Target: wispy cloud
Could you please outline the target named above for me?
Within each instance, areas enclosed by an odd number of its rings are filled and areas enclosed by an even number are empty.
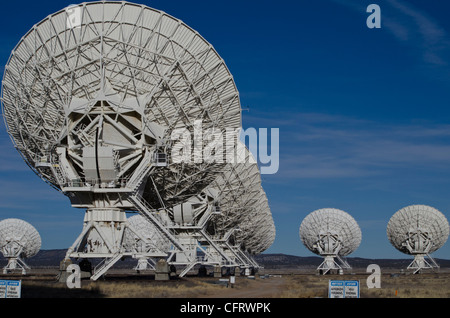
[[[394,14],[389,14],[384,17],[384,24],[396,38],[415,47],[421,51],[422,57],[424,62],[437,65],[448,65],[448,55],[450,47],[450,43],[447,38],[447,33],[434,19],[426,14],[422,11],[405,2],[394,0],[387,0],[387,2],[394,10]]]
[[[388,31],[398,40],[409,47],[412,51],[419,55],[422,61],[428,65],[439,66],[449,65],[450,42],[446,31],[433,17],[406,1],[396,0],[386,0],[377,2],[381,8],[381,24],[382,28]],[[367,14],[365,5],[356,1],[332,0],[332,1],[362,14]]]
[[[279,175],[285,178],[351,178],[384,175],[400,168],[439,170],[447,171],[450,160],[450,125],[440,125],[432,123],[421,123],[391,124],[336,115],[306,114],[297,114],[287,120],[288,126],[280,126],[280,168]],[[296,121],[296,125],[291,125],[289,121]]]

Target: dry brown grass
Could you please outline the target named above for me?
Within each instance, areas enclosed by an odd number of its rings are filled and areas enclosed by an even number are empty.
[[[118,276],[109,277],[105,280],[92,281],[82,280],[81,289],[69,289],[65,283],[56,282],[54,275],[44,276],[40,275],[18,278],[22,280],[22,294],[24,298],[82,297],[87,298],[240,298],[326,298],[328,294],[328,280],[360,280],[360,298],[450,298],[450,273],[425,273],[418,275],[398,275],[382,274],[381,279],[381,289],[369,289],[366,284],[368,274],[364,273],[322,276],[312,273],[290,273],[286,272],[277,277],[249,279],[245,277],[236,277],[236,283],[233,288],[215,284],[219,279],[210,277],[200,278],[195,276],[173,279],[169,281],[155,281],[154,277]]]
[[[8,277],[8,279],[22,279],[22,297],[25,298],[82,298],[190,298],[202,298],[211,295],[219,294],[226,290],[227,286],[217,284],[218,279],[210,277],[202,278],[195,277],[179,278],[173,278],[168,281],[155,281],[153,276],[121,276],[121,275],[109,277],[105,280],[100,279],[95,282],[85,278],[81,282],[81,288],[69,289],[65,282],[57,282],[55,275],[38,275],[26,277]],[[247,279],[243,279],[241,283],[232,289],[238,291],[247,287]]]
[[[103,297],[112,298],[200,298],[212,293],[217,293],[227,287],[215,285],[200,281],[190,283],[184,282],[176,284],[166,283],[161,284],[134,282],[89,282],[82,287],[88,290],[96,289]]]
[[[361,290],[361,297],[374,298],[446,298],[450,297],[450,274],[425,273],[427,274],[413,275],[401,275],[397,277],[392,277],[389,275],[383,275],[381,281],[381,289],[369,289],[366,287]]]
[[[393,276],[386,274],[381,276],[381,288],[367,288],[367,282],[368,274],[346,275],[329,275],[324,276],[312,275],[293,275],[287,276],[286,287],[285,291],[279,296],[283,298],[299,298],[328,297],[328,284],[329,280],[360,280],[360,298],[446,298],[450,297],[450,274],[446,273],[439,274],[437,273],[426,273],[418,275],[399,275]]]
[[[327,297],[328,287],[328,279],[326,280],[321,277],[314,275],[288,275],[284,277],[286,281],[284,291],[278,296],[281,298],[308,298],[323,297]]]

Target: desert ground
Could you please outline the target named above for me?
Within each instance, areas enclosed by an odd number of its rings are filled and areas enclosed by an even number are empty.
[[[14,274],[1,274],[0,279],[22,280],[22,298],[175,298],[195,299],[202,298],[225,298],[229,299],[238,298],[254,299],[263,298],[328,298],[328,280],[360,280],[360,298],[450,298],[450,270],[446,269],[435,272],[426,272],[414,275],[398,270],[382,270],[380,288],[367,288],[367,281],[369,274],[363,269],[357,270],[341,275],[317,275],[314,270],[283,269],[265,270],[252,276],[235,276],[235,284],[227,284],[228,277],[217,278],[210,275],[206,277],[200,277],[194,273],[181,277],[173,276],[169,281],[157,281],[152,271],[138,273],[130,270],[112,270],[99,280],[93,281],[86,279],[81,279],[81,288],[68,288],[66,283],[57,281],[58,269],[32,269],[26,275]]]

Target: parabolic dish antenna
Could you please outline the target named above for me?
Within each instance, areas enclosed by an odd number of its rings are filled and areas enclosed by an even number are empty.
[[[241,244],[243,249],[252,255],[260,254],[271,246],[275,239],[276,232],[274,223],[266,194],[260,185],[258,199],[255,204],[248,208],[248,210],[244,213],[244,217],[240,226],[241,231],[237,235],[237,240],[242,242]]]
[[[415,256],[414,261],[407,267],[417,273],[424,269],[440,268],[439,266],[430,255],[444,245],[448,238],[449,234],[449,224],[443,213],[432,207],[425,205],[411,205],[401,209],[394,214],[389,221],[387,227],[387,235],[389,240],[394,247],[403,253]],[[428,257],[429,261],[425,258]]]
[[[213,215],[207,231],[214,237],[222,239],[226,238],[230,244],[250,254],[258,254],[270,247],[274,240],[275,236],[275,231],[273,220],[267,200],[266,194],[262,189],[260,173],[256,161],[252,155],[243,144],[240,143],[240,150],[238,156],[239,160],[235,163],[229,163],[224,170],[209,187],[216,190],[219,194],[217,198],[220,208],[220,214]]]
[[[260,174],[256,162],[243,143],[237,142],[238,153],[235,163],[227,162],[217,178],[207,187],[181,204],[175,206],[160,213],[168,226],[174,230],[174,234],[185,247],[185,251],[175,253],[168,258],[169,263],[174,266],[181,265],[186,266],[179,276],[186,274],[189,269],[196,265],[211,266],[239,267],[248,269],[252,268],[257,269],[259,265],[252,259],[251,254],[257,254],[268,248],[273,241],[275,232],[272,218],[265,193],[262,189]],[[173,215],[169,219],[168,214]]]
[[[211,191],[200,197],[201,192],[226,170],[226,164],[219,160],[205,160],[203,151],[211,148],[210,136],[225,135],[242,127],[239,95],[232,76],[223,60],[208,42],[183,22],[161,11],[125,1],[98,1],[74,5],[52,14],[31,28],[14,49],[6,66],[2,83],[2,109],[8,133],[14,145],[30,168],[45,181],[68,196],[73,207],[86,209],[83,230],[68,251],[65,258],[105,258],[102,264],[91,278],[95,280],[122,257],[132,255],[123,251],[124,234],[129,222],[125,216],[126,211],[138,212],[154,225],[170,242],[179,255],[184,254],[189,265],[195,264],[194,254],[187,250],[184,242],[195,241],[188,239],[180,241],[177,229],[188,224],[182,217],[209,210],[218,193]],[[262,251],[273,239],[273,225],[264,193],[253,209],[261,209],[247,214],[248,237],[252,242],[245,245],[253,252]],[[248,224],[260,224],[265,217],[268,223],[259,230]],[[154,251],[153,256],[160,258],[164,251]],[[266,237],[264,233],[268,228],[270,236]],[[213,149],[216,159],[219,152]]]
[[[21,269],[23,274],[26,274],[26,269],[30,268],[24,261],[25,258],[29,258],[35,256],[39,251],[41,247],[41,238],[37,230],[32,225],[25,221],[13,218],[10,218],[0,221],[0,249],[4,257],[8,259],[8,263],[4,268],[3,272],[7,273],[17,269]]]
[[[46,181],[66,193],[77,206],[92,205],[92,195],[86,194],[87,187],[116,188],[136,187],[142,183],[147,201],[155,208],[177,204],[197,192],[211,182],[217,173],[217,164],[201,161],[194,164],[176,163],[167,158],[184,129],[193,134],[195,127],[201,126],[202,132],[241,128],[241,110],[239,96],[233,78],[224,62],[211,45],[196,32],[181,21],[163,12],[141,5],[125,2],[89,2],[67,8],[51,15],[34,26],[21,40],[12,52],[5,70],[2,86],[3,112],[9,134],[15,146],[29,166]],[[159,168],[151,170],[151,181],[147,180],[149,172],[144,169],[152,163]],[[193,160],[195,154],[186,152],[182,153]],[[206,140],[197,141],[202,146],[208,144]]]
[[[316,269],[321,273],[325,274],[332,270],[336,270],[340,271],[344,268],[350,268],[349,264],[342,258],[354,252],[359,246],[361,242],[362,236],[359,226],[353,217],[347,213],[341,210],[332,208],[325,208],[311,212],[302,222],[299,230],[300,238],[303,243],[308,249],[314,253],[324,257],[324,262]],[[335,257],[339,260],[341,265],[336,262]]]

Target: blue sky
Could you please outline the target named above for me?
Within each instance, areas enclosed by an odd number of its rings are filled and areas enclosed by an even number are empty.
[[[450,3],[445,1],[355,0],[278,1],[234,0],[212,2],[204,0],[182,1],[143,0],[138,2],[166,12],[183,21],[198,32],[217,49],[233,75],[240,94],[242,107],[250,109],[243,112],[243,128],[280,128],[280,167],[277,174],[262,176],[277,231],[275,243],[264,253],[281,253],[304,256],[313,255],[301,243],[298,232],[301,222],[305,216],[316,209],[330,207],[341,209],[352,215],[360,225],[363,239],[359,249],[349,256],[376,258],[395,258],[406,257],[392,247],[386,237],[386,224],[396,211],[410,204],[425,204],[435,207],[449,218],[450,214],[450,70]],[[44,249],[65,248],[71,245],[81,230],[84,211],[71,208],[68,199],[48,186],[29,169],[13,148],[2,122],[0,136],[0,219],[11,217],[21,218],[33,224],[41,234]],[[33,25],[52,13],[74,2],[54,1],[9,1],[2,5],[0,24],[0,65],[5,65],[11,51],[20,39]],[[381,7],[381,29],[369,29],[366,25],[367,7],[372,2]],[[440,258],[450,258],[450,241],[433,256]]]

